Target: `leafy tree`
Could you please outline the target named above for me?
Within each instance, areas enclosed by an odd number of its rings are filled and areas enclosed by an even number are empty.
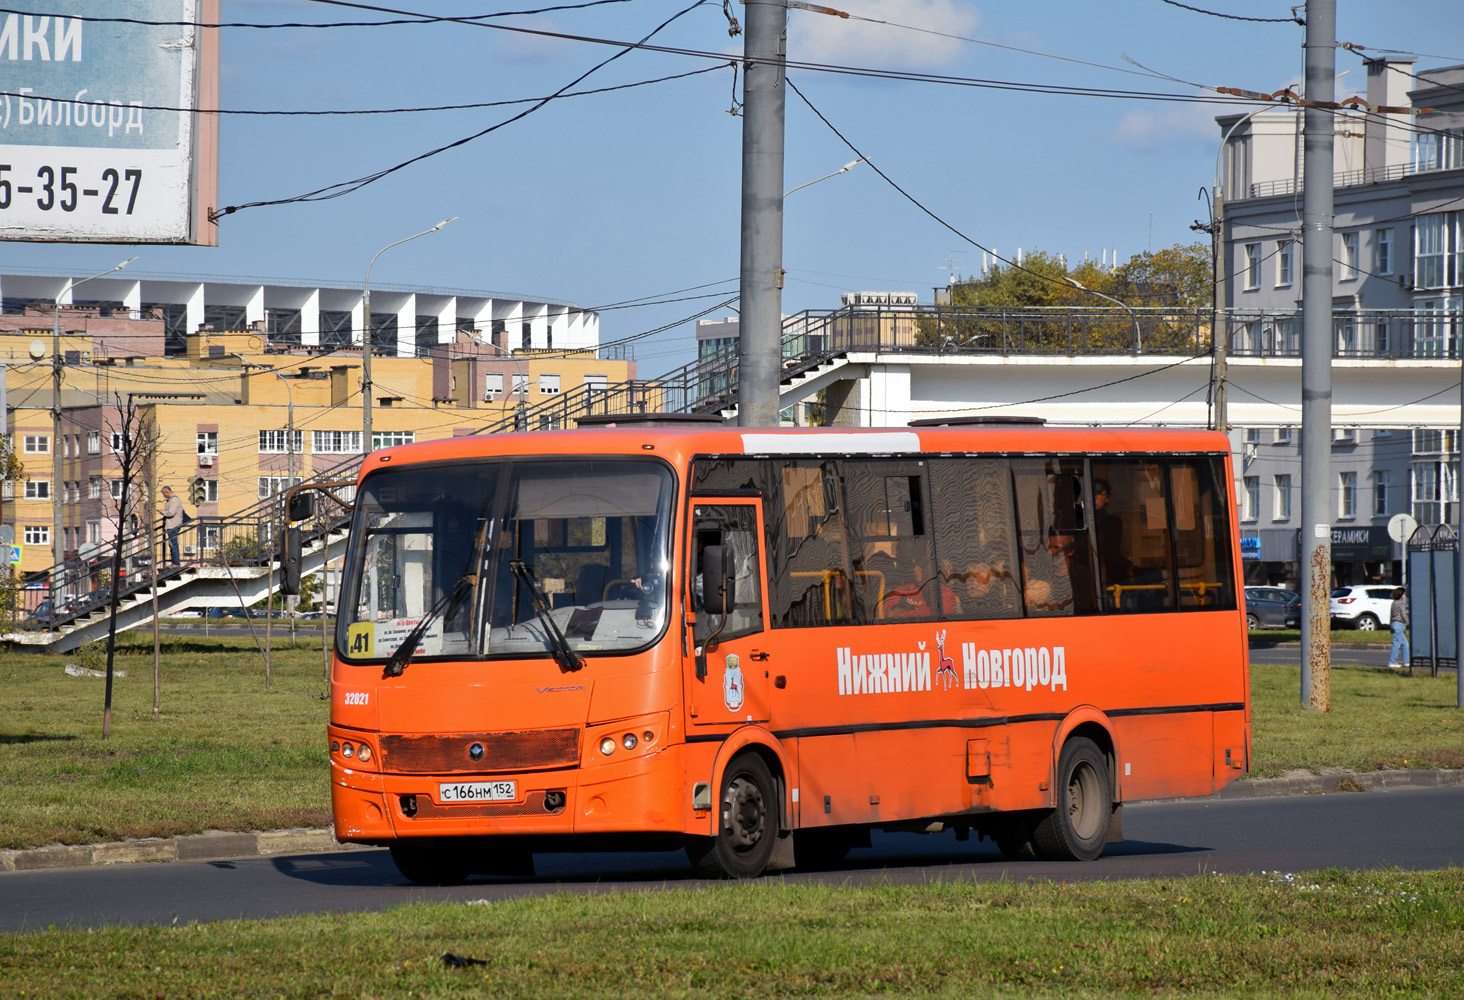
[[[1210,247],[1201,241],[1186,245],[1178,244],[1156,252],[1143,252],[1135,255],[1117,269],[1115,287],[1118,291],[1112,294],[1133,305],[1199,308],[1209,306],[1213,300],[1213,267]]]
[[[20,578],[10,564],[7,557],[0,565],[0,617],[5,620],[9,629],[14,628],[17,615],[19,599],[22,590]],[[18,482],[24,478],[24,466],[14,449],[11,435],[0,433],[0,481]]]

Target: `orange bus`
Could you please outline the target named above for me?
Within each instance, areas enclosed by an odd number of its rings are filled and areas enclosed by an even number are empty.
[[[756,429],[643,425],[460,438],[387,449],[367,456],[357,486],[336,627],[328,740],[336,839],[388,847],[403,876],[425,884],[532,871],[534,852],[682,845],[700,872],[730,878],[838,859],[877,828],[989,836],[1006,857],[1091,860],[1122,837],[1123,802],[1211,794],[1248,770],[1250,745],[1246,636],[1228,439],[1205,431],[1062,429],[1013,423],[884,429]]]

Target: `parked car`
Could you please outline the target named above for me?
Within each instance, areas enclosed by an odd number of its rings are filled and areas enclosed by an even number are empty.
[[[48,624],[54,616],[54,608],[52,600],[48,598],[41,601],[29,614],[27,621],[38,624]]]
[[[1389,622],[1393,585],[1354,585],[1333,590],[1330,595],[1330,615],[1334,626],[1351,627],[1367,631],[1386,628]]]
[[[1253,630],[1259,628],[1282,628],[1299,627],[1301,616],[1301,598],[1296,592],[1277,587],[1265,586],[1249,586],[1245,588],[1247,628]]]

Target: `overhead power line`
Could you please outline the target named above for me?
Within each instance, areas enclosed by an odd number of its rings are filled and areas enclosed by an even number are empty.
[[[628,3],[632,0],[588,0],[583,3],[552,6],[535,9],[497,12],[475,15],[441,16],[401,12],[404,16],[389,20],[328,22],[206,22],[76,14],[56,15],[87,23],[103,23],[126,24],[149,27],[190,27],[212,29],[327,29],[384,27],[446,23],[480,23],[491,19],[537,15],[590,8],[609,4]],[[0,7],[0,13],[11,13],[23,16],[47,16],[53,12]],[[361,9],[379,9],[356,4],[330,4]],[[328,0],[311,0],[322,4]]]

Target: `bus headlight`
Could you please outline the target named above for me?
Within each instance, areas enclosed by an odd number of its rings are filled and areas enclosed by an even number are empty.
[[[637,746],[638,740],[634,733],[628,733],[624,735],[622,742],[626,750],[633,750]]]
[[[602,739],[600,743],[600,749],[601,753],[607,756],[612,754],[615,750],[616,744],[612,737],[607,736]]]

